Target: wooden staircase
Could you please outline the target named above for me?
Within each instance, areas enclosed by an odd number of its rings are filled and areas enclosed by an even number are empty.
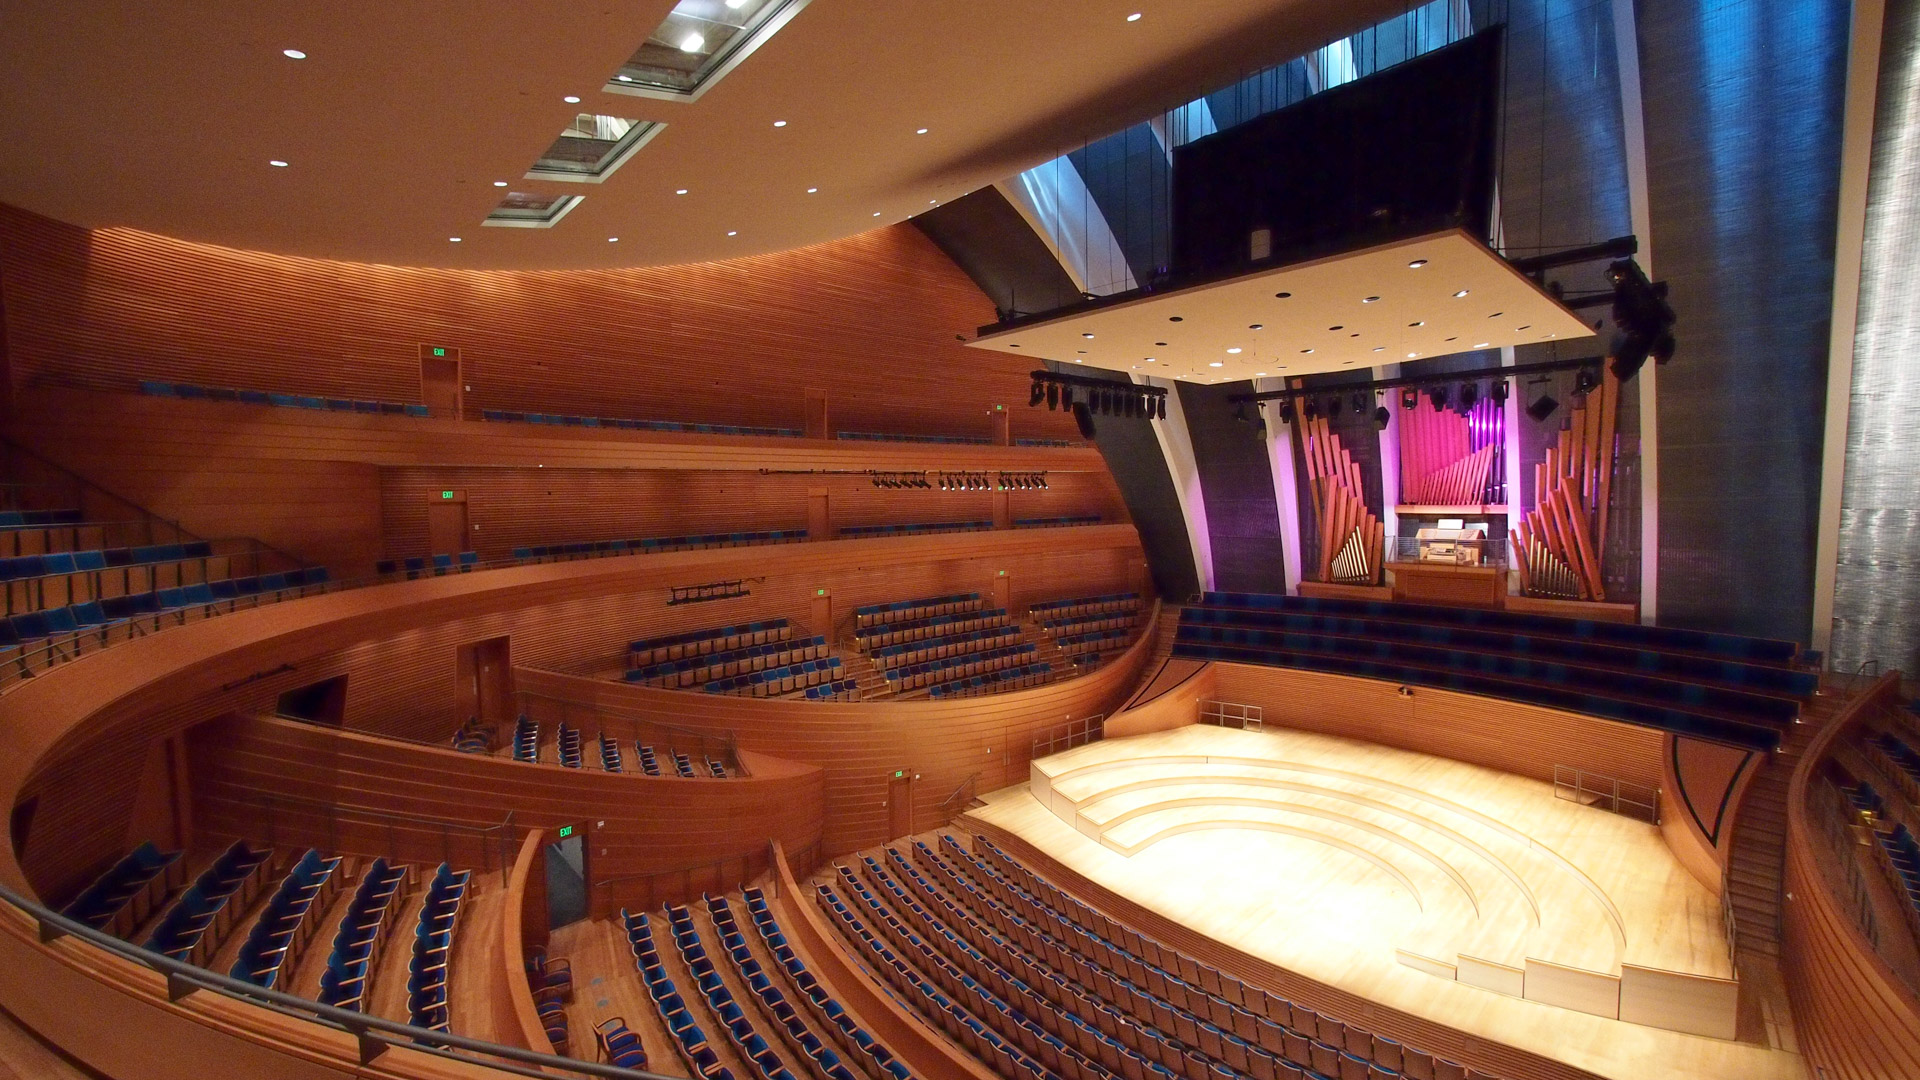
[[[1790,778],[1812,739],[1847,701],[1841,692],[1831,689],[1824,695],[1815,697],[1787,733],[1780,747],[1749,785],[1736,816],[1726,882],[1735,918],[1735,957],[1764,956],[1779,961],[1787,801]]]
[[[1022,635],[1021,641],[1035,644],[1034,662],[1044,662],[1051,665],[1053,680],[1068,677],[1077,670],[1071,659],[1060,649],[1052,636],[1043,634],[1037,624],[1029,621],[1022,621],[1018,624]]]
[[[860,700],[873,700],[894,696],[890,686],[868,656],[856,649],[851,642],[843,642],[835,651],[840,658],[847,677],[855,680],[859,690]]]
[[[1149,673],[1158,670],[1159,666],[1171,656],[1183,608],[1179,605],[1165,604],[1161,609],[1158,624],[1152,632],[1157,636],[1146,669]]]

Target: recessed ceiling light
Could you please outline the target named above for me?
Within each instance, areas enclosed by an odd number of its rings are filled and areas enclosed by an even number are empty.
[[[1150,363],[1156,362],[1156,358],[1152,357],[1144,358],[1145,362]]]
[[[1087,352],[1087,350],[1082,349],[1076,351],[1081,355],[1085,355]]]
[[[1411,352],[1407,354],[1408,358],[1416,358],[1419,354],[1416,352]]]
[[[611,243],[618,242],[619,238],[615,236],[608,237],[608,242]]]
[[[1417,259],[1412,261],[1408,264],[1409,268],[1416,269],[1423,267],[1428,264],[1426,259]]]
[[[1263,328],[1263,324],[1255,323],[1257,324],[1250,324],[1249,329],[1254,330],[1259,330]]]
[[[568,95],[562,98],[564,102],[570,104],[578,104],[582,99],[576,95]]]
[[[1209,367],[1218,368],[1223,366],[1223,362],[1218,361],[1209,362]]]
[[[930,132],[928,128],[923,127],[916,130],[916,134],[920,135],[924,135]]]
[[[1174,322],[1181,322],[1185,319],[1181,316],[1171,316],[1167,321]]]
[[[288,167],[288,162],[277,159],[270,159],[269,165],[274,167],[283,168]]]
[[[1344,329],[1344,325],[1335,325],[1329,327],[1329,331],[1338,331]]]
[[[1257,372],[1255,377],[1265,377],[1267,373],[1265,372]]]
[[[1314,352],[1313,348],[1309,347],[1301,350],[1302,354],[1310,354]]]
[[[698,53],[705,44],[704,37],[696,32],[685,35],[679,43],[679,47],[683,52],[692,53]]]
[[[1444,340],[1450,342],[1456,341],[1458,337],[1449,337]]]
[[[685,195],[689,193],[689,189],[682,188],[680,189],[676,189],[675,194],[678,195]]]
[[[449,236],[449,242],[456,243],[462,242],[462,238],[458,236]]]
[[[1490,318],[1496,318],[1502,316],[1505,312],[1494,312],[1487,317]]]
[[[1234,354],[1236,355],[1242,352],[1241,347],[1231,347],[1226,350],[1229,354]]]
[[[1469,294],[1469,290],[1461,289],[1452,295],[1456,298],[1463,298]]]
[[[1378,296],[1369,296],[1364,298],[1363,299],[1362,303],[1371,303],[1376,302],[1381,298]]]
[[[633,81],[632,77],[624,74],[621,74],[615,77],[618,82],[629,83]]]
[[[499,188],[506,187],[508,186],[508,181],[497,181],[499,180],[492,182],[492,186]]]
[[[937,205],[938,201],[937,199],[930,200],[930,205]]]
[[[1517,328],[1517,331],[1523,331],[1529,329],[1531,324],[1527,324],[1529,325],[1524,325]]]
[[[1090,339],[1094,338],[1094,334],[1090,332],[1083,332],[1082,335],[1083,338]]]
[[[817,193],[819,189],[816,187],[811,187],[805,190],[810,194]]]
[[[1490,343],[1478,343],[1474,348],[1478,349],[1490,347],[1489,346]]]
[[[876,218],[882,216],[881,212],[875,211],[872,216]]]
[[[288,48],[283,50],[283,55],[288,58],[298,60],[307,58],[307,54],[301,50]]]
[[[1074,361],[1077,364],[1084,363],[1084,362],[1076,357]]]
[[[1017,349],[1022,347],[1017,343],[1010,343],[1008,347],[1011,348]]]
[[[1274,294],[1276,298],[1286,299],[1292,296],[1291,292],[1282,291]]]
[[[783,128],[788,125],[788,122],[784,120],[777,120],[773,122],[773,126],[777,128]]]
[[[1155,342],[1156,347],[1167,347],[1167,342],[1161,341]]]
[[[729,237],[737,236],[737,231],[728,231],[726,235]]]
[[[1376,352],[1384,351],[1384,347],[1376,347],[1371,351]]]
[[[1130,14],[1126,17],[1126,21],[1130,23],[1139,21],[1142,17],[1142,13],[1136,12]]]
[[[1424,320],[1408,323],[1409,327],[1418,327],[1424,325]]]

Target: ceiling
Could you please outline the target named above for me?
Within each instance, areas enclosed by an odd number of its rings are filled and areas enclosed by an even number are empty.
[[[1222,382],[1363,368],[1479,349],[1590,337],[1594,331],[1495,253],[1460,230],[1449,231],[1132,300],[976,338],[969,346],[1064,363],[1079,363],[1152,377]]]
[[[765,45],[692,104],[608,94],[599,89],[672,7],[672,0],[412,0],[406,3],[315,3],[310,0],[122,0],[53,4],[0,0],[0,201],[86,227],[123,226],[244,249],[399,265],[529,269],[603,268],[732,258],[810,245],[901,220],[1212,89],[1402,10],[1403,2],[1290,0],[948,0],[939,3],[814,0]],[[600,185],[520,179],[577,111],[664,122],[667,128]],[[516,191],[586,195],[554,229],[481,228],[499,195],[498,179]]]

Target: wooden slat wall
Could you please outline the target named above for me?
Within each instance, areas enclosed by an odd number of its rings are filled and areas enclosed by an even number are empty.
[[[0,881],[63,900],[124,850],[127,826],[148,744],[222,714],[271,712],[281,691],[348,673],[348,715],[351,725],[437,742],[453,726],[455,655],[459,644],[511,634],[514,662],[556,667],[618,658],[631,638],[774,616],[808,619],[814,588],[829,588],[843,623],[856,605],[920,595],[992,590],[999,570],[1006,568],[1015,605],[1056,597],[1130,589],[1141,552],[1131,525],[784,545],[775,564],[761,547],[588,560],[447,577],[334,593],[192,623],[94,654],[19,687],[0,701],[0,801],[40,798],[24,856],[0,849]],[[671,608],[664,606],[667,585],[755,577],[750,598]],[[825,722],[839,706],[798,704],[786,715]],[[1103,677],[1098,674],[1035,695],[1077,694]],[[979,703],[957,703],[928,715],[959,721]],[[1061,723],[1048,706],[1034,722]],[[676,704],[703,700],[697,695],[673,694]]]
[[[1578,714],[1417,686],[1411,698],[1400,695],[1396,683],[1315,672],[1216,662],[1217,695],[1220,700],[1263,706],[1266,722],[1374,742],[1475,764],[1550,782],[1556,765],[1568,765],[1653,788],[1661,782],[1662,732]]]
[[[665,870],[764,850],[769,837],[799,849],[817,843],[821,832],[823,775],[819,769],[758,755],[751,757],[752,776],[707,781],[610,774],[596,769],[575,770],[402,743],[275,718],[231,716],[202,724],[189,734],[195,828],[201,842],[268,841],[268,799],[320,801],[342,808],[414,815],[482,828],[497,825],[513,813],[512,858],[523,831],[577,824],[590,842],[590,873],[594,880]],[[385,855],[428,864],[442,860],[445,842],[437,827],[353,822],[331,831],[310,813],[299,815],[284,801],[271,816],[275,844],[329,846],[348,854]],[[480,841],[455,835],[451,843],[454,864],[502,868],[497,841],[490,852],[475,854]]]
[[[992,303],[919,230],[905,223],[805,249],[725,262],[612,271],[536,272],[434,270],[284,257],[195,244],[125,229],[86,230],[0,205],[0,272],[14,385],[52,381],[123,390],[147,378],[344,397],[418,401],[418,348],[422,343],[460,348],[469,407],[803,428],[805,386],[828,389],[835,429],[991,436],[993,403],[1012,404],[1025,390],[1030,361],[964,349],[954,338],[994,319]],[[1071,418],[1039,409],[1023,424],[1051,437],[1074,437]]]
[[[1808,820],[1807,789],[1836,740],[1859,730],[1859,719],[1900,694],[1900,672],[1888,672],[1870,692],[1862,694],[1813,741],[1798,764],[1790,786],[1784,891],[1782,966],[1801,1045],[1810,1062],[1834,1080],[1870,1080],[1920,1076],[1920,1000],[1880,958],[1856,924],[1814,851],[1816,826]]]
[[[976,790],[985,792],[1026,780],[1033,737],[1066,722],[1116,710],[1137,682],[1154,642],[1145,636],[1121,658],[1088,675],[1029,690],[950,701],[815,703],[719,698],[560,675],[523,668],[515,672],[521,688],[603,705],[621,712],[702,730],[735,732],[740,746],[823,767],[826,773],[824,853],[832,857],[889,840],[888,789],[896,768],[919,774],[913,786],[914,829],[925,829],[944,822],[938,806],[973,773],[980,773]]]
[[[474,547],[485,559],[506,558],[515,546],[698,533],[807,528],[809,491],[827,489],[833,527],[887,523],[992,520],[992,492],[878,489],[864,476],[766,475],[736,471],[452,468],[398,468],[380,470],[385,556],[398,557],[428,553],[427,506],[445,489],[464,491]],[[1105,522],[1124,523],[1128,516],[1111,478],[1105,471],[1053,474],[1048,490],[1008,492],[1014,518],[1100,515]]]

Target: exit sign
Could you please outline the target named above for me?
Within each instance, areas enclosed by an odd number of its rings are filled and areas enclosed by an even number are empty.
[[[431,354],[435,357],[445,357],[448,351],[443,347],[434,347]]]
[[[442,490],[439,496],[444,500],[452,500],[455,496],[455,492],[451,490]]]
[[[566,838],[571,836],[574,831],[574,827],[570,825],[560,827],[558,834],[560,838]]]
[[[902,769],[895,771],[893,775],[894,780],[906,777],[906,770]]]
[[[826,594],[826,590],[823,588],[816,590],[816,596],[824,597]]]

